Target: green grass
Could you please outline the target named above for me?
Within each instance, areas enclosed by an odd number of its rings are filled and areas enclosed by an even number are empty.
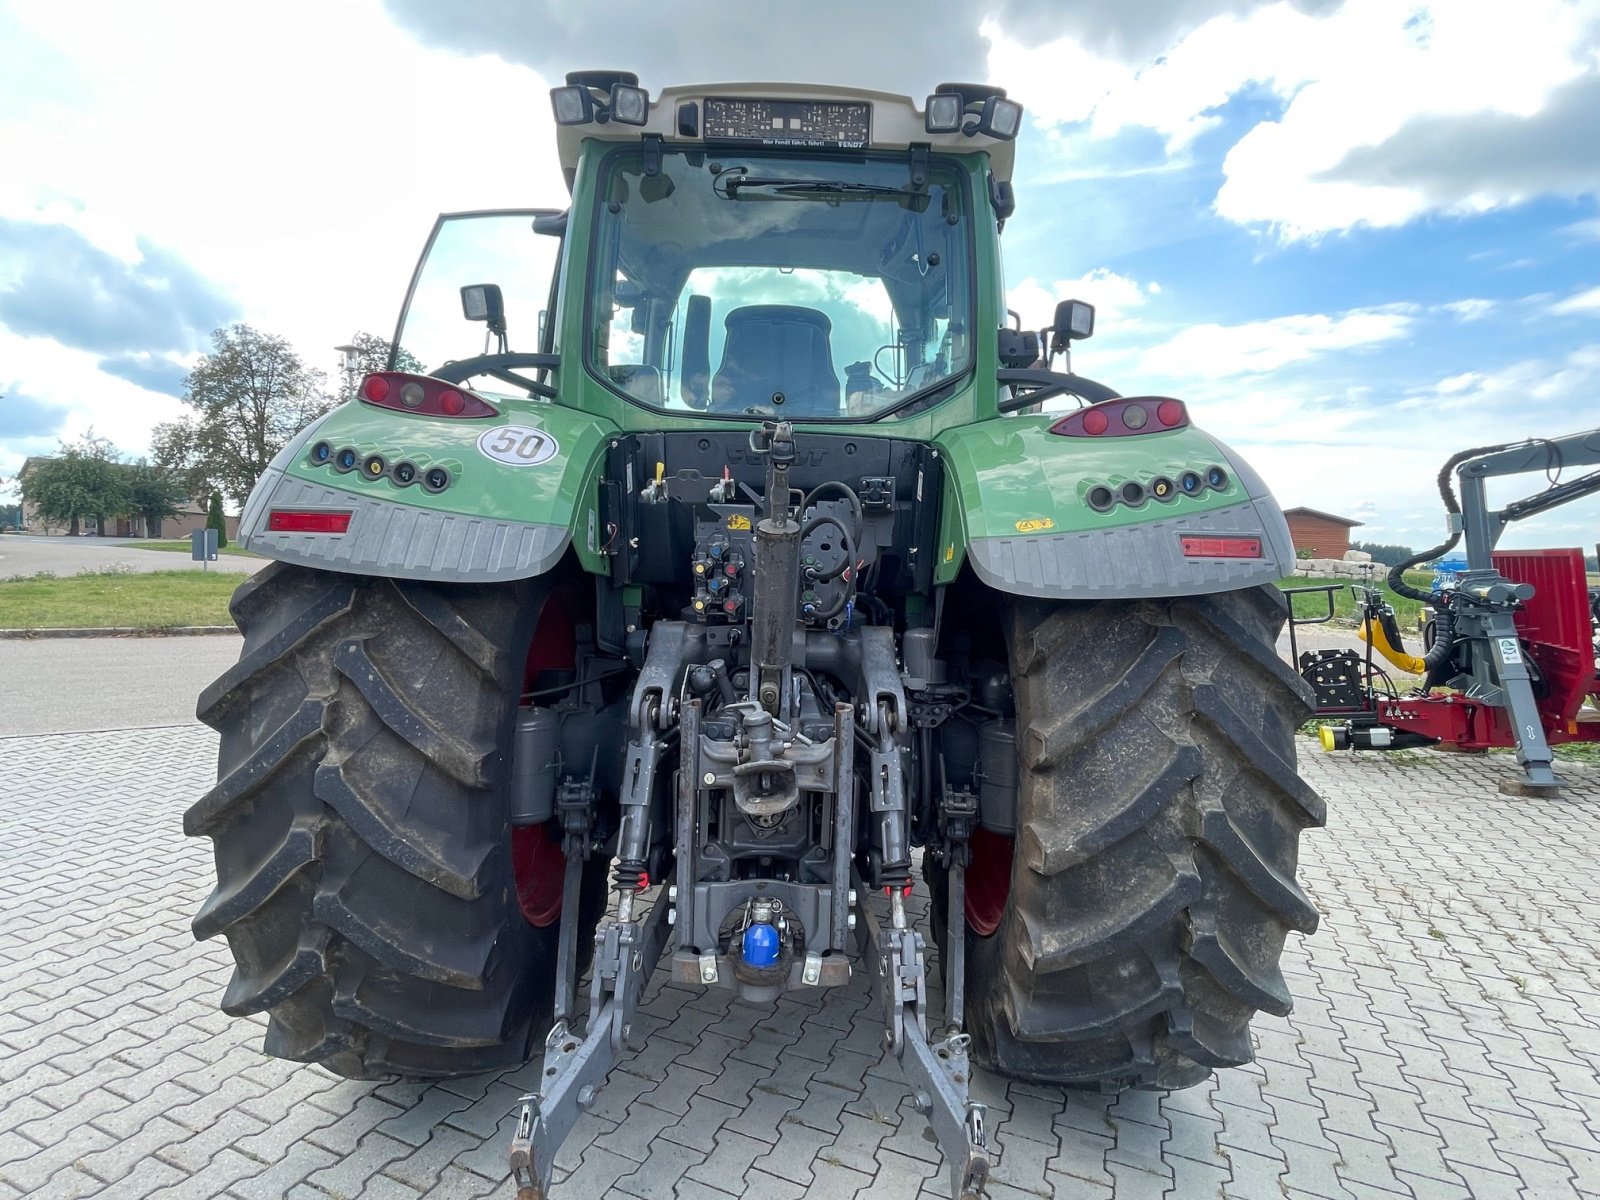
[[[67,578],[46,574],[0,580],[0,628],[19,629],[128,627],[142,629],[232,624],[227,611],[228,599],[243,580],[237,573],[186,571],[139,573],[113,571],[81,573]]]
[[[1289,589],[1336,584],[1334,596],[1334,617],[1354,623],[1357,616],[1357,601],[1349,586],[1353,581],[1321,578],[1288,577],[1277,581],[1279,589]],[[1393,608],[1402,631],[1414,631],[1424,606],[1420,602],[1396,595],[1382,580],[1384,574],[1374,573],[1374,581]],[[1326,611],[1326,602],[1322,592],[1293,597],[1291,601],[1296,616],[1301,618],[1322,616]],[[1408,571],[1404,577],[1407,583],[1422,590],[1427,590],[1432,580],[1432,571]]]
[[[189,556],[192,552],[190,540],[182,539],[143,541],[126,543],[126,548],[133,549],[172,552],[179,552]],[[224,555],[257,558],[261,556],[237,546],[231,544],[220,549],[220,554]]]

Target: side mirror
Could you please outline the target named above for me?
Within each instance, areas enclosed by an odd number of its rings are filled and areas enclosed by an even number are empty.
[[[1057,304],[1052,329],[1051,354],[1067,351],[1069,341],[1088,338],[1093,335],[1095,311],[1093,306],[1085,302],[1074,300],[1066,300]]]
[[[564,237],[567,227],[570,210],[542,210],[535,215],[532,222],[532,227],[535,233],[546,236]]]
[[[498,285],[491,284],[461,286],[460,292],[463,315],[466,320],[486,323],[490,332],[499,335],[505,334],[505,320],[502,294]]]

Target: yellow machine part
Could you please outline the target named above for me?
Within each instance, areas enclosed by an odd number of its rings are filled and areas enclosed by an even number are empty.
[[[1331,726],[1324,725],[1319,728],[1319,739],[1323,750],[1330,753],[1336,751],[1336,745],[1334,731]]]
[[[1357,629],[1357,635],[1363,642],[1370,642],[1375,650],[1399,670],[1415,675],[1426,674],[1426,664],[1421,657],[1409,654],[1391,644],[1383,626],[1369,618]]]

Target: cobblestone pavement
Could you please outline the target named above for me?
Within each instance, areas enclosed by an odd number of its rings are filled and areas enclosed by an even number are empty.
[[[1256,1020],[1259,1062],[1182,1093],[1097,1096],[979,1078],[1001,1153],[993,1197],[1122,1197],[1559,1197],[1600,1194],[1600,873],[1594,848],[1600,817],[1600,769],[1569,767],[1566,801],[1509,800],[1493,790],[1510,760],[1419,755],[1322,757],[1303,742],[1307,773],[1329,799],[1331,827],[1304,840],[1304,880],[1325,916],[1316,936],[1292,939],[1284,965],[1298,1002],[1290,1018]],[[261,1021],[228,1019],[215,1007],[229,972],[225,947],[192,942],[187,925],[210,885],[209,844],[179,835],[182,808],[209,784],[214,735],[193,725],[167,730],[0,739],[0,1196],[231,1197],[511,1197],[500,1176],[513,1105],[534,1069],[431,1085],[355,1083],[258,1055]],[[658,983],[649,994],[646,1047],[626,1060],[561,1152],[558,1197],[941,1197],[945,1172],[878,1039],[861,980],[824,1002],[783,1000],[772,1013]]]

